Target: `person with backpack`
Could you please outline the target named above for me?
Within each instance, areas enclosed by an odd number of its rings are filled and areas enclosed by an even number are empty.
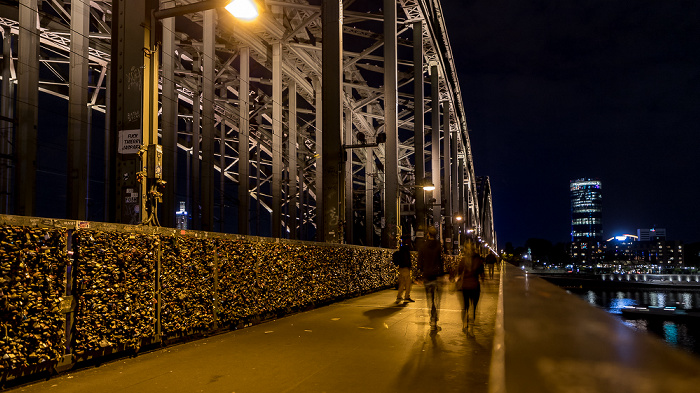
[[[441,290],[439,283],[439,279],[445,275],[444,268],[441,243],[437,238],[437,228],[430,226],[427,232],[427,238],[418,250],[418,267],[421,273],[426,293],[427,306],[430,311],[430,327],[433,332],[438,331],[437,323],[440,304]]]
[[[485,263],[488,269],[488,278],[493,279],[494,277],[494,269],[498,259],[497,258],[495,253],[491,252],[489,252],[485,260]]]
[[[404,238],[400,247],[399,250],[395,251],[393,255],[393,262],[398,267],[399,273],[399,280],[398,291],[396,300],[396,304],[414,302],[410,295],[412,285],[411,272],[412,263],[411,260],[411,242],[410,238]]]

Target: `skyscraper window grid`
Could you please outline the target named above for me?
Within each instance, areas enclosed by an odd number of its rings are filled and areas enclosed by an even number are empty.
[[[584,179],[571,180],[570,185],[571,211],[571,236],[573,242],[598,242],[602,241],[603,234],[602,225],[602,183],[597,179]]]

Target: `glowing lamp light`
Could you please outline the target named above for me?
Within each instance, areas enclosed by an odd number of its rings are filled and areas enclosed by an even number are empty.
[[[259,14],[256,4],[251,0],[232,0],[229,4],[223,7],[235,17],[242,20],[250,21],[256,18]]]

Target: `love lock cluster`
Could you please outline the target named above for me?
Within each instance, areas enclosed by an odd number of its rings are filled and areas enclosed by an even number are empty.
[[[65,355],[68,363],[101,356],[107,353],[138,349],[144,345],[216,330],[221,328],[241,326],[391,286],[396,281],[397,271],[391,260],[391,251],[374,248],[289,241],[190,231],[182,233],[169,229],[86,223],[74,229],[0,225],[0,347],[0,373],[48,362],[56,365]]]
[[[62,310],[63,296],[65,292],[65,274],[67,263],[65,230],[44,229],[15,226],[0,226],[0,371],[48,362],[58,362],[64,354],[65,342],[65,319]]]
[[[163,250],[162,257],[161,292],[162,302],[161,321],[163,334],[167,336],[181,336],[194,331],[207,331],[213,327],[214,319],[214,274],[215,266],[213,240],[195,238],[184,236],[178,237],[164,237],[162,244]]]
[[[89,230],[78,230],[73,235],[75,265],[77,273],[75,278],[78,303],[75,320],[74,348],[77,355],[107,347],[121,347],[138,349],[144,339],[154,336],[155,318],[155,269],[157,254],[157,239],[149,235]]]

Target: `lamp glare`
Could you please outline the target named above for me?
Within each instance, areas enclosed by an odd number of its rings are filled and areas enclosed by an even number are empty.
[[[256,18],[259,15],[256,4],[251,0],[233,0],[224,8],[229,12],[235,17],[242,20],[250,21]]]

